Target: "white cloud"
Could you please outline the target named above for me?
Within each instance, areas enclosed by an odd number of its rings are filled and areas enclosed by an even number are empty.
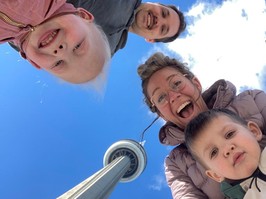
[[[158,174],[154,176],[153,177],[152,179],[154,183],[151,185],[149,185],[149,188],[156,191],[160,191],[163,188],[168,186],[166,181],[164,171],[163,171]],[[162,170],[164,170],[164,168],[162,165]]]
[[[187,34],[182,38],[176,40],[168,44],[168,49],[177,53],[192,67],[192,71],[196,74],[205,88],[209,86],[215,81],[221,78],[228,80],[235,84],[237,88],[246,85],[256,88],[261,88],[259,78],[266,63],[266,28],[265,24],[266,18],[266,11],[265,0],[235,0],[231,1],[224,1],[222,5],[213,4],[203,1],[193,5],[189,11],[185,14],[188,22],[187,27]]]

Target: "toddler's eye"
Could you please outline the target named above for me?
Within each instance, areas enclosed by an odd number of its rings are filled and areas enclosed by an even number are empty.
[[[229,132],[225,135],[226,140],[227,139],[229,139],[234,136],[235,131],[231,131]]]
[[[217,147],[216,149],[215,147],[210,153],[210,157],[211,159],[215,157],[217,155],[218,151]]]

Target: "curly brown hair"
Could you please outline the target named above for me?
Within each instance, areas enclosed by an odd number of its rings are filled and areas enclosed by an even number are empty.
[[[158,114],[158,110],[152,104],[150,100],[150,96],[148,96],[147,90],[147,86],[152,75],[156,72],[162,69],[167,67],[171,67],[175,69],[182,74],[186,74],[186,78],[190,79],[191,80],[194,76],[194,75],[189,69],[186,64],[181,62],[176,59],[172,58],[170,58],[162,53],[160,52],[155,52],[151,57],[146,60],[144,64],[139,65],[137,71],[139,76],[140,76],[142,83],[142,91],[144,95],[144,100],[145,102],[152,112],[157,112]]]

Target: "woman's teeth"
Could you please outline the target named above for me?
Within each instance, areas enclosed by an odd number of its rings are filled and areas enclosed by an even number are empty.
[[[184,103],[178,108],[177,113],[179,114],[182,110],[184,108],[189,104],[191,103],[187,101],[187,102]]]

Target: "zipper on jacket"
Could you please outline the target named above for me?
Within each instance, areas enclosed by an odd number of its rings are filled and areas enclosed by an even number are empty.
[[[21,28],[26,28],[27,26],[27,25],[20,23],[12,19],[8,16],[2,12],[0,10],[0,18],[5,22],[8,24],[13,25],[11,26],[15,26]],[[32,28],[34,27],[30,27],[30,29]]]

